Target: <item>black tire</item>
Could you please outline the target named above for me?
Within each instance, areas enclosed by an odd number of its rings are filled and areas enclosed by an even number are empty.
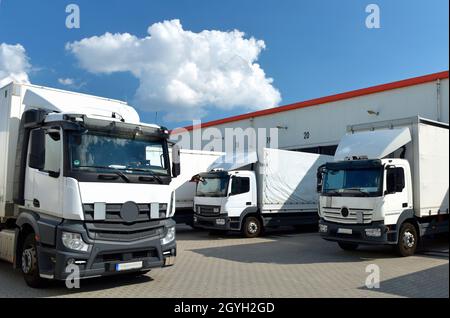
[[[406,257],[414,255],[417,248],[419,239],[416,228],[413,224],[406,222],[401,226],[397,245],[396,246],[396,250],[399,256]]]
[[[339,247],[344,250],[347,251],[354,251],[358,248],[359,244],[355,243],[345,242],[338,242]]]
[[[39,267],[38,262],[36,242],[34,233],[31,233],[26,236],[22,246],[21,265],[21,270],[25,281],[28,286],[34,288],[40,288],[45,287],[48,281],[40,277]]]
[[[247,238],[255,238],[261,235],[262,235],[264,229],[259,217],[250,216],[245,219],[245,220],[242,227],[242,234]]]

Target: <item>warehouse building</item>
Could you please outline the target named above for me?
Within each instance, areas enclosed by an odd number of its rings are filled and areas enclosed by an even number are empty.
[[[246,149],[258,149],[275,145],[281,149],[333,155],[341,138],[345,134],[348,125],[381,121],[416,116],[447,123],[449,122],[449,72],[446,71],[385,84],[283,106],[217,120],[201,124],[201,130],[196,126],[187,127],[183,130],[176,130],[171,134],[174,140],[182,141],[182,147],[199,150],[218,151],[230,150],[225,145],[226,129],[235,128],[238,132],[247,131],[254,131],[257,135],[264,131],[264,136],[257,136],[257,142],[251,138],[246,139]],[[274,143],[268,129],[276,130],[277,143]],[[235,150],[241,147],[239,138],[235,138],[232,146]],[[199,136],[203,136],[201,142],[197,141]],[[220,138],[220,142],[213,141]]]

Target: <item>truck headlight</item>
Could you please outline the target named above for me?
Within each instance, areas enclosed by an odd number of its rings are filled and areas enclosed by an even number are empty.
[[[62,242],[65,247],[72,250],[79,251],[87,252],[89,248],[89,245],[84,242],[81,235],[81,234],[76,233],[64,232],[62,234]]]
[[[175,227],[172,227],[168,228],[167,232],[164,238],[161,239],[161,245],[165,245],[170,243],[175,240],[175,234],[176,232]]]
[[[327,233],[328,231],[328,226],[323,224],[319,224],[319,232],[323,233]]]
[[[368,228],[370,229],[365,229],[365,232],[366,236],[371,237],[381,237],[382,233],[381,234],[381,229],[379,228]]]

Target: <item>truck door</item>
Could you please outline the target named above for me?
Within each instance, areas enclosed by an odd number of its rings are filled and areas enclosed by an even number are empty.
[[[257,202],[253,202],[253,201],[250,177],[246,176],[232,176],[231,181],[229,195],[226,208],[229,216],[235,217],[240,216],[243,211],[248,207],[255,206]]]
[[[62,185],[62,158],[63,148],[60,128],[45,129],[41,128],[32,131],[30,135],[30,141],[28,161],[26,175],[25,196],[26,206],[39,210],[47,214],[61,217],[62,205],[61,193]]]
[[[404,210],[409,208],[410,204],[409,202],[408,191],[405,175],[405,168],[401,166],[392,166],[386,168],[385,181],[385,197],[384,208],[385,212],[386,220],[392,219],[396,220],[396,216],[400,215]]]

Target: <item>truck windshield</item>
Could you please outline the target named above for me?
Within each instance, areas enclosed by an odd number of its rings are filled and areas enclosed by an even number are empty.
[[[228,185],[229,181],[229,177],[225,177],[204,178],[198,183],[196,196],[203,197],[223,197],[227,196]]]
[[[166,164],[164,148],[164,144],[162,140],[157,141],[135,138],[126,138],[92,132],[84,134],[70,134],[68,143],[70,156],[71,169],[75,171],[86,170],[94,170],[98,172],[102,172],[121,171],[121,173],[160,176],[167,176],[169,172]]]
[[[363,168],[361,169],[340,169],[336,170],[330,169],[325,173],[323,181],[323,188],[322,193],[324,194],[346,196],[376,196],[381,195],[382,177],[382,170],[379,168]]]

